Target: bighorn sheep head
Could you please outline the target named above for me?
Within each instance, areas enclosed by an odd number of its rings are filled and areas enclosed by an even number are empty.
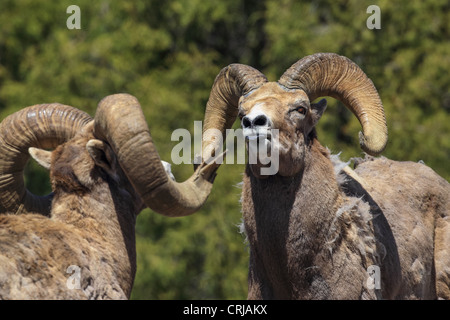
[[[23,170],[29,158],[29,153],[45,167],[59,166],[58,170],[51,170],[51,174],[71,175],[70,182],[77,181],[77,186],[71,186],[75,191],[90,187],[90,177],[82,177],[73,170],[69,172],[63,168],[77,168],[58,159],[79,163],[86,168],[100,168],[111,180],[123,175],[129,182],[131,187],[146,206],[159,213],[170,216],[181,216],[193,213],[201,207],[209,195],[218,165],[214,163],[202,163],[188,180],[178,183],[169,178],[164,169],[153,142],[141,108],[137,99],[127,94],[118,94],[106,97],[99,103],[94,120],[84,112],[69,106],[58,104],[44,104],[28,107],[4,119],[0,126],[0,212],[21,213],[37,213],[49,216],[53,194],[43,197],[32,194],[24,187]],[[52,177],[52,184],[59,183],[64,184],[64,177]],[[70,147],[64,148],[64,143],[72,139],[78,139],[76,143],[71,143]],[[52,152],[43,150],[57,148]]]
[[[266,146],[279,148],[279,175],[290,176],[298,172],[301,168],[305,148],[315,135],[314,127],[326,108],[326,99],[314,104],[310,102],[322,96],[331,96],[343,102],[357,117],[362,127],[360,134],[360,145],[367,154],[376,155],[383,151],[387,142],[387,129],[383,107],[377,91],[372,82],[357,65],[347,58],[333,53],[318,53],[304,58],[292,65],[281,77],[278,82],[269,82],[261,72],[249,66],[238,64],[232,64],[221,70],[214,83],[205,112],[204,132],[211,128],[218,129],[224,134],[226,129],[230,128],[239,114],[245,137],[265,139]],[[210,151],[215,149],[215,137],[203,135],[203,157],[208,158]],[[279,129],[279,141],[277,146],[272,146],[270,129]],[[254,175],[260,178],[260,162],[250,166]]]

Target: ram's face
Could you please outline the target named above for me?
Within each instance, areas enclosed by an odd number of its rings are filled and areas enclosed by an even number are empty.
[[[292,176],[302,168],[305,150],[310,140],[310,135],[326,106],[324,102],[311,105],[307,96],[302,90],[286,90],[276,83],[268,82],[246,96],[241,98],[239,106],[239,114],[249,156],[249,162],[253,172],[257,177],[262,177],[260,169],[270,165],[264,157],[271,157],[271,161],[278,161],[278,174],[285,176]],[[257,164],[250,161],[252,156],[258,159]]]
[[[119,164],[115,155],[111,148],[106,142],[96,139],[91,132],[85,132],[76,136],[67,142],[58,146],[51,154],[50,175],[53,190],[56,197],[65,194],[75,194],[81,196],[87,195],[90,198],[101,197],[102,201],[106,206],[110,201],[110,195],[115,201],[125,204],[121,207],[136,213],[143,209],[142,200],[135,191],[126,175]]]
[[[52,152],[34,148],[30,153],[36,161],[45,167],[50,170],[50,175],[53,192],[76,193],[82,194],[87,193],[92,193],[95,188],[101,188],[118,190],[122,194],[134,194],[135,192],[130,183],[126,175],[121,168],[113,151],[109,144],[101,140],[95,138],[93,132],[93,122],[87,125],[72,139],[60,145]]]
[[[50,169],[50,173],[53,191],[57,191],[61,190],[65,192],[89,192],[94,185],[100,181],[100,177],[94,169],[95,164],[86,149],[86,145],[89,139],[85,138],[75,138],[69,142],[61,145],[56,148],[52,155],[52,165]]]

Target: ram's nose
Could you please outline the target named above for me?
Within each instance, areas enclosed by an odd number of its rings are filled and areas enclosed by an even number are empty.
[[[248,115],[242,118],[242,127],[245,129],[256,129],[262,127],[269,127],[270,125],[270,121],[268,117],[264,114],[258,114],[254,116]]]

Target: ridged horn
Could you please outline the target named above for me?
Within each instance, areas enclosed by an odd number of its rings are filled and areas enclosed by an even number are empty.
[[[25,108],[5,118],[0,124],[0,213],[10,213],[14,214],[33,213],[45,215],[50,215],[52,195],[40,196],[35,195],[26,189],[23,174],[24,168],[29,158],[28,148],[33,147],[45,149],[52,149],[74,137],[76,133],[92,119],[88,114],[70,106],[55,103],[35,105]]]
[[[361,148],[370,155],[377,155],[383,151],[387,143],[387,129],[384,111],[381,100],[373,83],[359,67],[348,58],[332,53],[319,53],[305,57],[294,64],[284,73],[278,82],[283,86],[289,89],[301,89],[307,94],[311,102],[317,98],[323,96],[331,96],[341,101],[352,111],[359,121],[362,127],[362,131],[359,135]]]
[[[224,140],[226,130],[232,127],[238,113],[238,106],[239,98],[248,94],[262,85],[267,82],[267,78],[259,71],[249,66],[240,64],[231,64],[220,71],[215,80],[206,107],[203,128],[203,133],[210,129],[217,129],[221,132]],[[211,148],[215,150],[216,137],[203,134],[202,144],[202,158],[207,157],[212,153],[205,149]]]
[[[148,207],[161,214],[168,216],[183,216],[194,213],[204,204],[211,191],[215,173],[219,165],[214,163],[208,164],[202,163],[188,180],[179,183],[169,179],[163,167],[158,153],[152,140],[149,129],[139,102],[135,97],[127,94],[114,94],[106,97],[100,101],[96,112],[94,126],[94,133],[96,137],[108,142],[114,151],[122,168],[132,185]]]

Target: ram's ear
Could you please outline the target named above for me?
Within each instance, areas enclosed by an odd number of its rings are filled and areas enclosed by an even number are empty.
[[[40,165],[44,168],[48,170],[50,170],[51,162],[51,157],[52,153],[53,152],[37,148],[31,147],[28,150],[28,151],[31,157]]]
[[[315,126],[320,119],[324,112],[327,106],[327,100],[325,99],[321,99],[319,102],[315,103],[311,103],[311,111],[313,126]]]
[[[87,150],[94,161],[96,165],[102,168],[112,177],[116,177],[116,165],[117,161],[114,153],[109,145],[103,141],[96,139],[92,139],[87,142],[86,147]]]

